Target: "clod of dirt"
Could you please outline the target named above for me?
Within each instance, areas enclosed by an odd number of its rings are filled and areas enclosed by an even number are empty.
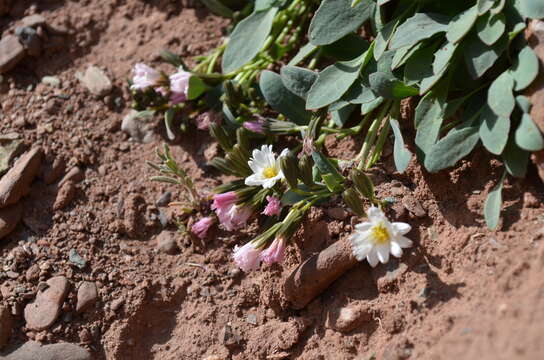
[[[42,160],[42,150],[39,148],[34,148],[19,158],[11,169],[0,180],[0,208],[16,203],[19,199],[28,193],[30,189],[30,185],[40,168]]]
[[[64,174],[66,167],[66,162],[61,158],[56,157],[51,163],[44,163],[40,172],[39,177],[43,180],[45,184],[51,184],[58,180]]]
[[[77,297],[76,312],[81,313],[85,311],[95,304],[98,298],[98,293],[96,285],[94,282],[84,281],[80,286],[77,293]]]
[[[124,229],[127,235],[132,238],[136,238],[144,233],[145,229],[143,214],[145,214],[145,210],[146,206],[145,199],[141,195],[137,194],[132,194],[128,196],[125,202],[124,215],[124,222],[123,220]]]
[[[58,192],[55,201],[53,205],[53,209],[54,211],[63,209],[70,204],[75,197],[77,191],[76,186],[73,181],[68,181],[63,183]]]
[[[23,211],[23,207],[21,203],[13,205],[0,209],[0,239],[1,239],[13,231],[21,219]]]
[[[366,322],[371,320],[372,316],[368,308],[364,304],[358,303],[354,303],[344,307],[330,309],[327,315],[327,327],[331,328],[344,333],[347,333],[357,328]]]
[[[29,341],[14,351],[6,355],[5,360],[56,360],[60,359],[65,360],[92,360],[91,354],[86,350],[78,345],[67,343],[60,343],[41,346],[39,342]]]
[[[89,92],[94,95],[101,97],[106,95],[110,93],[112,89],[112,83],[108,76],[99,68],[93,65],[88,67],[86,71],[83,73],[80,72],[76,73],[76,77]]]
[[[154,136],[153,127],[152,116],[145,116],[139,115],[138,116],[139,112],[133,109],[123,118],[121,126],[121,130],[126,133],[130,136],[132,140],[142,143],[149,143],[154,141]]]
[[[336,242],[325,249],[318,254],[312,256],[303,263],[293,270],[291,274],[285,279],[283,287],[285,297],[291,304],[294,309],[303,309],[308,303],[322,292],[334,281],[357,263],[357,261],[353,255],[350,242],[346,238]]]
[[[24,312],[24,316],[28,329],[40,331],[46,329],[52,325],[60,314],[60,310],[69,289],[69,282],[64,276],[52,277],[47,282],[48,288],[44,291],[37,294],[35,301],[26,306]]]
[[[349,215],[349,213],[344,209],[340,207],[333,207],[335,208],[330,208],[326,210],[326,213],[330,218],[338,220],[342,220],[346,219]]]
[[[0,139],[0,175],[9,170],[9,166],[11,162],[15,157],[19,155],[25,150],[25,145],[24,147],[23,141],[17,138],[18,139],[14,139],[4,140]],[[17,133],[17,137],[19,137]]]
[[[0,74],[7,72],[14,68],[25,56],[25,50],[23,46],[15,35],[8,35],[3,37],[0,41]]]
[[[0,305],[0,349],[6,344],[8,340],[11,335],[14,323],[13,318],[10,311],[8,307]]]
[[[58,185],[61,186],[65,183],[69,181],[73,182],[74,183],[78,183],[82,181],[84,179],[85,175],[82,169],[78,167],[72,167],[61,180]]]
[[[157,248],[160,252],[171,255],[178,253],[179,249],[175,240],[175,233],[168,231],[163,231],[156,237],[157,244]]]

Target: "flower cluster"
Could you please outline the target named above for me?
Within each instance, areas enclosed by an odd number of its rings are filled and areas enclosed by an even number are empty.
[[[181,67],[179,67],[177,72],[167,77],[167,76],[163,74],[143,63],[137,63],[133,69],[133,75],[131,89],[143,91],[152,88],[164,97],[168,98],[173,105],[185,102],[187,100],[189,88],[189,81],[191,77],[191,73],[186,71]]]

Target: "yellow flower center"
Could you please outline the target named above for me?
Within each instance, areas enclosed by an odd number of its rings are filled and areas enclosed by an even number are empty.
[[[371,230],[371,234],[375,244],[380,245],[386,244],[389,242],[390,236],[388,231],[386,227],[383,226],[383,224],[381,224],[374,226]]]
[[[277,175],[277,171],[275,168],[271,167],[268,167],[264,169],[262,173],[265,178],[272,178],[276,176]]]

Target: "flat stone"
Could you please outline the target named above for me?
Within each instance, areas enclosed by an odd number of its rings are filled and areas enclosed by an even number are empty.
[[[75,75],[81,83],[94,95],[98,96],[102,96],[106,95],[111,92],[112,88],[112,83],[108,76],[99,68],[93,65],[88,67],[84,73],[79,72]]]
[[[332,328],[343,333],[347,333],[355,329],[364,323],[370,321],[372,317],[366,306],[362,304],[356,303],[337,309],[332,309],[328,314],[326,327]]]
[[[0,208],[0,239],[6,236],[13,231],[21,219],[23,211],[23,207],[22,203],[18,203],[4,208]]]
[[[23,155],[16,161],[14,165],[0,180],[0,208],[16,203],[19,199],[27,194],[30,189],[30,185],[39,171],[42,161],[43,154],[41,148],[34,148]]]
[[[29,341],[14,351],[6,355],[5,360],[92,360],[91,354],[85,349],[75,344],[67,343],[63,343],[51,344],[42,346],[39,342]]]
[[[98,293],[96,285],[94,282],[85,281],[79,286],[77,294],[77,298],[76,311],[79,313],[83,312],[88,309],[95,304],[98,298]]]
[[[163,231],[158,235],[156,240],[157,242],[157,247],[160,252],[167,254],[173,255],[177,253],[179,249],[174,238],[174,236],[172,232],[168,231]]]
[[[61,82],[59,78],[54,76],[43,76],[41,80],[42,83],[52,87],[59,88],[61,84]]]
[[[69,181],[73,182],[74,183],[78,183],[82,181],[84,179],[85,175],[82,169],[78,167],[72,167],[60,181],[59,183],[59,187],[63,185],[65,183]]]
[[[38,293],[34,302],[28,304],[24,310],[24,316],[28,329],[39,331],[49,328],[53,324],[60,314],[61,307],[68,292],[69,286],[68,280],[63,276],[58,276],[52,278],[47,281],[48,288],[43,291]]]
[[[13,318],[9,309],[7,306],[0,305],[0,349],[6,344],[8,340],[11,335],[14,323]]]
[[[25,51],[23,45],[19,41],[17,36],[13,35],[7,35],[0,40],[0,74],[7,72],[14,68],[25,56]]]
[[[26,27],[31,27],[35,28],[39,26],[43,26],[46,24],[46,20],[43,16],[38,14],[33,14],[35,15],[30,15],[23,18],[22,21],[22,25]]]

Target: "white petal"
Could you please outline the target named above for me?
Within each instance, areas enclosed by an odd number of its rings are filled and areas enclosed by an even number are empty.
[[[389,258],[389,245],[378,245],[376,248],[377,252],[377,256],[380,261],[380,262],[384,264],[388,262]]]
[[[411,230],[411,226],[409,224],[400,222],[394,222],[396,223],[392,223],[392,227],[401,235],[405,235],[406,234]]]
[[[354,232],[349,238],[350,242],[351,240],[352,245],[359,246],[365,245],[368,244],[372,245],[372,244],[369,240],[369,233],[367,232]]]
[[[399,258],[401,257],[403,253],[402,249],[398,243],[394,241],[391,241],[390,248],[391,254],[396,257]]]
[[[275,184],[277,180],[278,179],[272,178],[271,178],[263,181],[262,184],[263,188],[267,189],[268,188],[272,188]]]
[[[355,226],[356,231],[360,232],[364,232],[370,230],[373,225],[372,223],[368,222],[364,222],[356,225]]]
[[[372,206],[368,209],[367,214],[369,220],[373,223],[384,222],[388,222],[386,217],[382,210],[380,208]]]
[[[375,267],[378,263],[379,262],[376,250],[376,248],[374,248],[368,253],[367,258],[367,260],[369,263],[371,267]]]
[[[391,240],[394,241],[399,244],[400,247],[404,248],[408,248],[412,246],[413,244],[411,240],[404,236],[397,236]]]
[[[362,244],[360,245],[352,246],[352,251],[355,257],[358,261],[360,261],[364,260],[373,248],[374,247],[370,244]]]
[[[251,175],[245,179],[245,185],[252,186],[260,186],[263,182],[263,180],[255,174],[254,174],[252,175]]]
[[[262,171],[261,167],[255,161],[251,160],[247,162],[249,163],[248,164],[251,169],[254,173],[261,173]]]

